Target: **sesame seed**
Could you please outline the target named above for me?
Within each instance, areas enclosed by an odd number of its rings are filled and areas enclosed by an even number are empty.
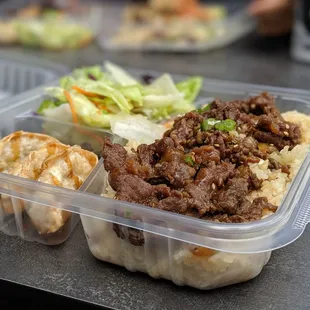
[[[289,129],[291,127],[287,124],[285,125],[286,129]]]
[[[284,130],[284,135],[287,136],[289,136],[289,133],[285,131]]]
[[[212,184],[212,189],[215,190],[216,188],[215,184],[213,182]]]
[[[237,144],[232,147],[236,148],[238,147],[238,144]]]
[[[219,147],[221,145],[217,144],[214,144],[215,147]]]

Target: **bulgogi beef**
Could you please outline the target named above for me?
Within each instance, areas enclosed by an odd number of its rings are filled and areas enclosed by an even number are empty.
[[[274,98],[265,92],[260,95],[243,101],[236,101],[228,102],[215,100],[204,108],[190,112],[183,116],[176,119],[172,128],[165,133],[163,138],[150,145],[141,145],[130,154],[120,145],[112,144],[109,139],[105,140],[103,151],[104,165],[109,174],[109,183],[116,193],[116,199],[137,203],[156,208],[212,221],[236,223],[257,220],[261,219],[264,210],[276,211],[276,207],[268,202],[267,198],[263,197],[257,198],[252,201],[248,200],[249,192],[261,188],[261,182],[249,168],[249,163],[254,163],[267,158],[269,154],[286,146],[291,148],[300,142],[301,134],[299,127],[284,120],[275,106]],[[132,229],[128,233],[132,244],[143,245],[143,235],[141,231],[135,231],[134,237]],[[270,169],[280,169],[284,172],[289,172],[289,167],[283,167],[273,159],[270,163]],[[114,229],[119,237],[124,238],[121,228],[114,225]]]

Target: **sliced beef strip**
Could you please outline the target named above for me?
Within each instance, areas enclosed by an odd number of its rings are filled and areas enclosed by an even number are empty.
[[[284,121],[280,113],[275,106],[273,97],[265,94],[243,101],[224,102],[217,99],[211,103],[209,111],[201,112],[193,111],[175,120],[173,128],[167,131],[163,138],[150,145],[140,145],[136,151],[131,154],[127,154],[126,150],[119,145],[113,145],[109,140],[105,140],[103,154],[105,169],[110,172],[109,178],[111,187],[116,191],[116,199],[137,203],[163,210],[214,221],[236,223],[257,220],[261,218],[264,210],[276,211],[276,207],[269,203],[265,197],[255,199],[252,203],[247,198],[251,191],[260,189],[262,183],[250,169],[248,164],[268,157],[275,147],[280,150],[285,146],[292,147],[300,142],[300,130],[298,126]],[[204,131],[201,125],[204,120],[212,117],[219,120],[232,119],[237,123],[237,135],[213,129]],[[137,245],[143,244],[143,233],[132,229],[128,229],[128,238],[131,243]],[[115,231],[119,237],[123,239],[122,229],[115,225]],[[271,160],[269,164],[278,170],[278,163]],[[281,167],[282,171],[289,167]]]
[[[110,140],[111,139],[105,139],[104,142],[104,146],[102,154],[102,156],[104,159],[104,165],[106,170],[109,171],[119,168],[123,166],[124,166],[126,160],[128,156],[127,152],[121,145],[117,144],[113,144]]]
[[[137,246],[143,246],[144,244],[144,238],[143,231],[135,229],[130,227],[126,227],[113,223],[113,229],[117,236],[121,239],[126,239],[126,234],[125,236],[124,230],[127,230],[128,238],[129,241],[132,245]]]

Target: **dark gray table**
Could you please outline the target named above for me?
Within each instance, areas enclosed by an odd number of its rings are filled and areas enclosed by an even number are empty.
[[[310,226],[299,240],[283,249],[274,252],[270,262],[256,279],[246,283],[211,291],[203,292],[189,288],[178,287],[165,280],[154,280],[143,274],[129,272],[122,268],[97,261],[89,252],[81,225],[80,224],[65,244],[52,248],[33,243],[27,243],[18,238],[4,236],[0,234],[0,278],[36,288],[116,309],[148,309],[152,310],[177,309],[295,309],[310,309],[310,303]],[[310,66],[292,62],[289,56],[286,40],[274,40],[270,45],[251,37],[225,49],[204,54],[182,55],[131,53],[110,53],[101,51],[98,47],[92,46],[82,51],[56,54],[46,52],[22,51],[39,57],[57,61],[71,67],[101,63],[105,58],[126,66],[168,71],[173,73],[198,74],[216,78],[278,86],[306,88],[310,85]],[[12,54],[22,52],[16,49],[6,49]]]

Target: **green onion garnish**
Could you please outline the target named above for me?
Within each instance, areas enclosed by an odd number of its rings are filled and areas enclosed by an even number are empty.
[[[204,120],[201,125],[201,129],[204,131],[207,131],[213,128],[215,124],[219,123],[220,121],[213,118],[209,118],[209,119]]]
[[[186,163],[192,166],[194,166],[194,161],[190,155],[187,155],[184,160],[185,162]]]
[[[230,119],[226,119],[226,120],[222,122],[225,124],[225,130],[229,132],[230,131],[234,130],[236,127],[236,122],[234,120]]]
[[[205,107],[198,109],[197,110],[198,113],[202,113],[210,110],[211,106],[211,103],[207,104]]]
[[[234,120],[228,119],[222,121],[214,119],[215,118],[211,118],[204,120],[201,125],[201,129],[204,131],[206,131],[210,130],[214,128],[217,130],[222,131],[226,131],[228,132],[234,130],[236,127],[236,123]]]

